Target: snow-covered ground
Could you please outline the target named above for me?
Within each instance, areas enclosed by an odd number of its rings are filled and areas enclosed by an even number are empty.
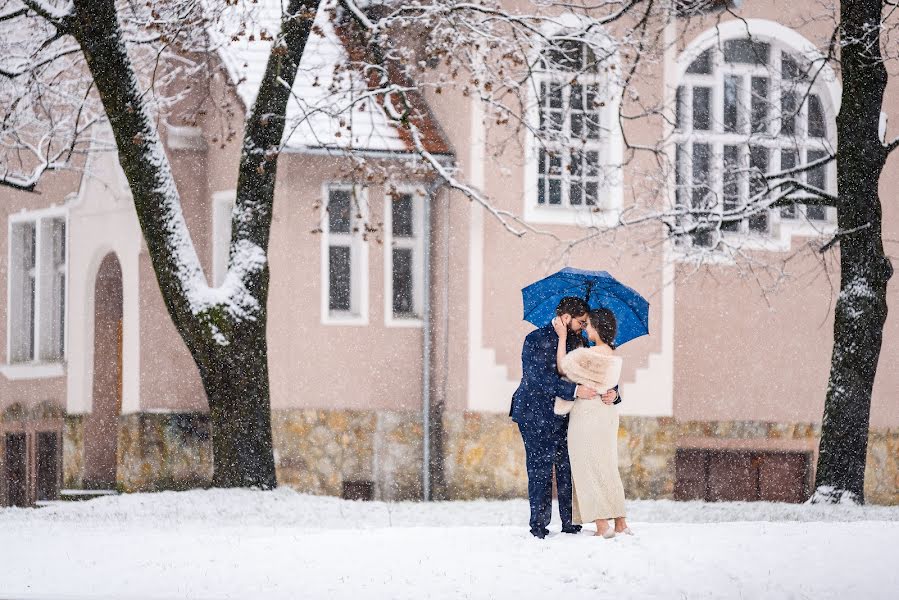
[[[667,501],[633,501],[627,506],[635,537],[593,538],[588,530],[575,536],[558,533],[557,519],[547,540],[533,540],[527,532],[527,505],[524,500],[438,503],[363,503],[303,495],[282,488],[273,492],[218,490],[129,495],[29,509],[0,509],[0,598],[130,599],[211,598],[385,598],[491,598],[521,600],[529,598],[798,598],[899,598],[899,507],[806,506],[753,503],[678,503]]]

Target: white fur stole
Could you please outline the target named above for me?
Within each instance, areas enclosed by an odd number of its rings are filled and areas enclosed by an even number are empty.
[[[603,354],[591,348],[578,348],[567,354],[562,360],[561,368],[567,378],[579,384],[588,386],[601,393],[615,387],[619,382],[623,362],[620,357],[609,354]]]

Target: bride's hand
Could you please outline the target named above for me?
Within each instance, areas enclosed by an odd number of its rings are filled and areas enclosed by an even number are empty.
[[[561,317],[558,316],[553,318],[552,323],[555,331],[559,336],[560,338],[567,337],[567,326]]]

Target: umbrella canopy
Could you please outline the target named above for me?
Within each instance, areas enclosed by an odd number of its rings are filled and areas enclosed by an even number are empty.
[[[572,296],[584,299],[591,309],[606,308],[615,313],[618,329],[614,345],[619,346],[635,338],[648,334],[648,317],[649,303],[636,291],[621,283],[606,271],[589,271],[567,267],[522,289],[524,312],[524,319],[539,327],[547,326],[556,315],[555,311],[562,298]]]

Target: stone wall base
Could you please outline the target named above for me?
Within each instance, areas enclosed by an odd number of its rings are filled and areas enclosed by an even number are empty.
[[[277,410],[273,412],[273,435],[278,482],[304,493],[341,496],[349,489],[371,489],[373,499],[394,501],[421,499],[422,425],[418,412],[378,411]],[[809,452],[814,466],[820,427],[812,424],[783,424],[747,421],[717,422],[678,422],[670,418],[622,417],[618,437],[620,470],[628,498],[673,499],[675,479],[675,458],[678,448],[694,448]],[[147,491],[208,486],[213,472],[208,416],[194,413],[160,414],[141,413],[121,416],[118,440],[118,484],[121,491]],[[455,411],[444,416],[445,488],[442,493],[447,499],[514,498],[526,496],[527,484],[523,445],[516,425],[505,415]],[[867,502],[875,504],[899,504],[899,430],[891,429],[870,432],[865,488]],[[83,420],[78,416],[64,417],[64,486],[78,488],[83,467]]]

